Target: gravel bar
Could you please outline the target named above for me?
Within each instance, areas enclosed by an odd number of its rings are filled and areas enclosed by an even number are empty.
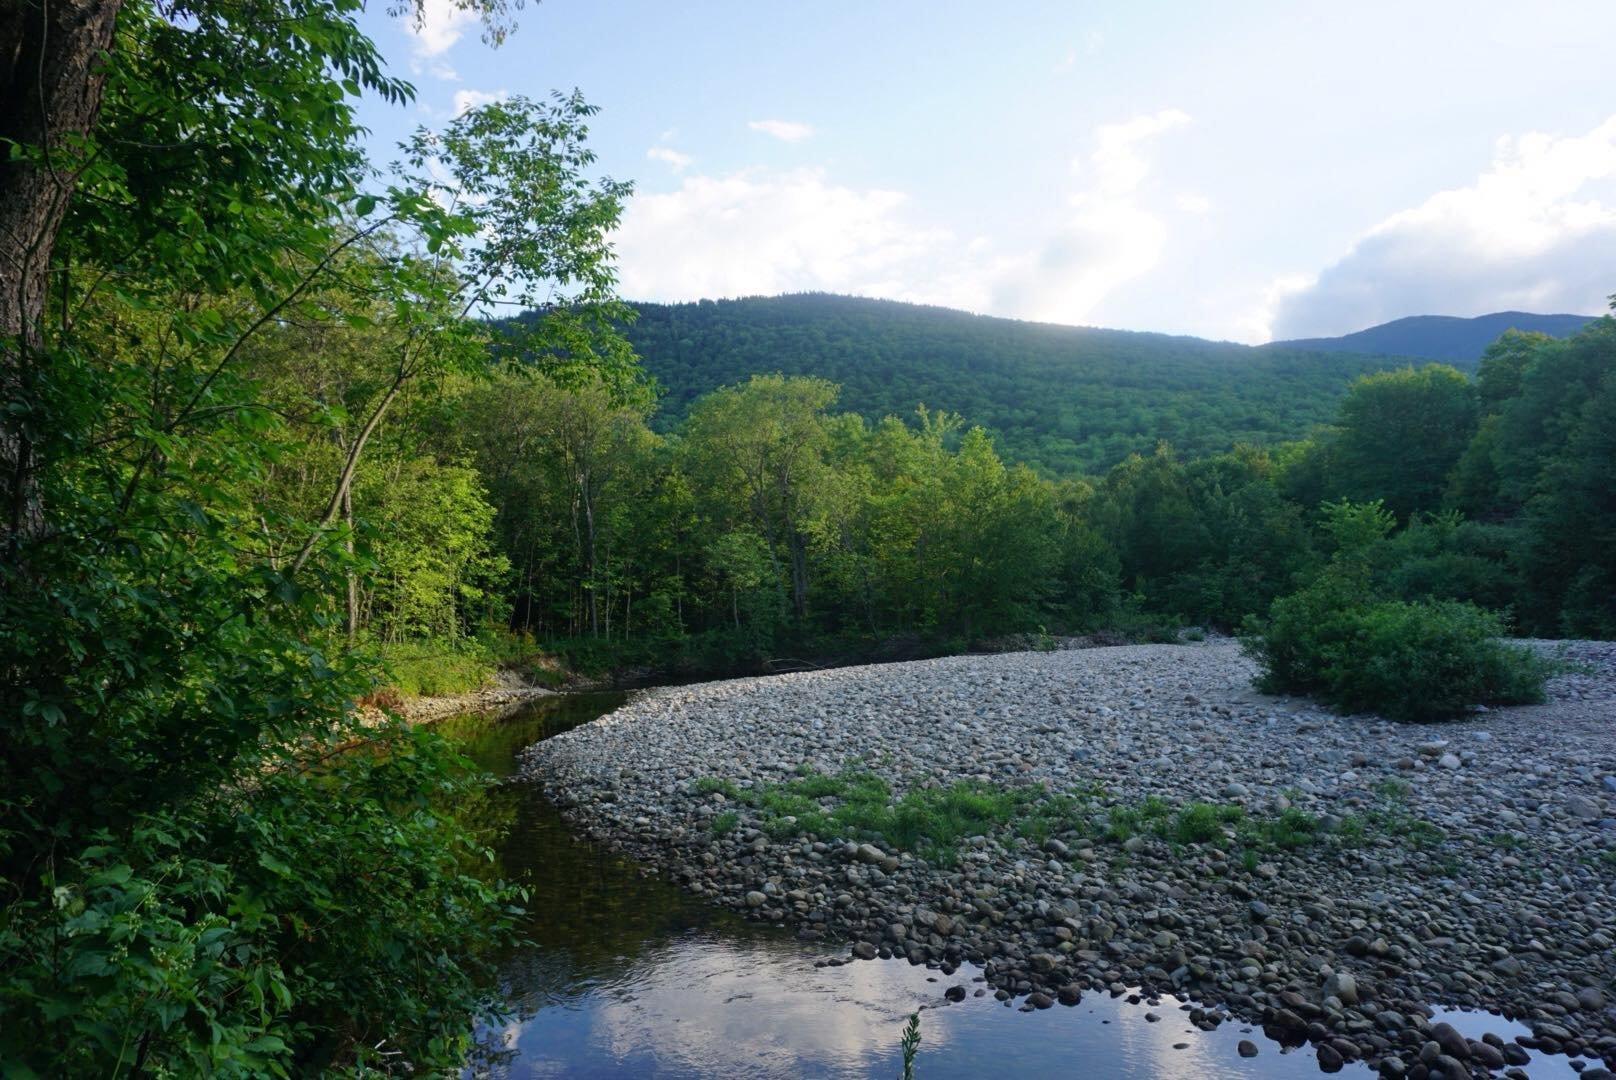
[[[961,962],[979,963],[1000,997],[1033,1009],[1077,1002],[1085,992],[1188,995],[1203,1027],[1239,1018],[1288,1043],[1312,1042],[1325,1071],[1362,1059],[1389,1077],[1524,1075],[1522,1046],[1491,1036],[1475,1041],[1430,1018],[1432,1006],[1488,1009],[1528,1024],[1530,1048],[1588,1058],[1583,1078],[1609,1077],[1616,1056],[1616,643],[1531,643],[1572,662],[1543,705],[1476,712],[1458,721],[1420,726],[1329,714],[1306,700],[1265,697],[1250,689],[1253,666],[1232,641],[1214,642],[968,656],[663,688],[638,694],[616,712],[528,749],[523,768],[579,827],[701,895],[758,919],[793,925],[803,938],[847,943],[854,958],[901,956],[951,974]],[[761,809],[712,789],[711,777],[731,782],[730,793],[853,768],[879,773],[895,793],[975,779],[1010,788],[1091,792],[1095,824],[1033,840],[1008,827],[964,839],[957,859],[927,859],[866,838],[765,834]],[[1296,847],[1242,845],[1235,823],[1206,843],[1179,843],[1143,830],[1124,839],[1104,831],[1105,814],[1153,796],[1176,807],[1195,801],[1239,807],[1250,822],[1303,813],[1326,832]]]

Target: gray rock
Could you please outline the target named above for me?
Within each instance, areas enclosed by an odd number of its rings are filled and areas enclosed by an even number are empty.
[[[1603,812],[1599,804],[1592,799],[1581,795],[1573,795],[1566,800],[1565,806],[1568,813],[1577,818],[1584,820],[1595,820],[1601,817]]]
[[[1322,992],[1328,997],[1336,997],[1343,1003],[1349,1005],[1356,1004],[1358,1000],[1358,991],[1356,981],[1352,974],[1348,972],[1343,971],[1334,973],[1325,980]]]

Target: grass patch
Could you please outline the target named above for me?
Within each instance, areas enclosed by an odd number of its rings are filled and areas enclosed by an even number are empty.
[[[426,641],[378,645],[377,650],[384,666],[387,685],[405,697],[436,697],[470,692],[486,686],[495,674],[496,664],[492,654],[475,642],[454,643]]]
[[[1167,833],[1168,838],[1180,844],[1205,843],[1223,839],[1226,826],[1241,822],[1244,817],[1244,809],[1237,805],[1218,805],[1199,802],[1193,802],[1182,807],[1173,818]]]
[[[707,795],[715,793],[720,793],[730,800],[740,800],[741,792],[731,780],[708,776],[699,778],[693,783],[693,788],[698,794]]]
[[[1089,799],[1080,793],[1060,793],[1032,801],[1025,807],[1016,824],[1017,833],[1039,847],[1052,837],[1064,834],[1088,837],[1093,834],[1093,807]]]
[[[1158,796],[1101,809],[1096,803],[1103,793],[1091,787],[1050,794],[1037,786],[1007,787],[974,780],[914,789],[895,797],[885,779],[865,769],[849,769],[835,774],[798,771],[793,778],[745,790],[722,778],[702,777],[691,785],[698,794],[720,793],[753,811],[757,828],[778,841],[807,836],[824,841],[880,841],[892,849],[911,852],[942,866],[956,863],[962,841],[977,835],[1012,834],[1040,849],[1051,837],[1101,840],[1120,845],[1137,836],[1154,837],[1175,845],[1211,844],[1235,849],[1249,872],[1256,869],[1264,852],[1295,850],[1326,841],[1349,845],[1363,844],[1372,832],[1392,836],[1419,848],[1439,843],[1446,835],[1407,810],[1408,785],[1396,779],[1375,786],[1381,805],[1360,815],[1348,815],[1331,829],[1323,819],[1291,805],[1274,814],[1250,815],[1239,805],[1194,801],[1177,806]],[[739,822],[733,810],[714,819],[713,832],[723,836]]]
[[[735,830],[739,824],[739,814],[734,811],[725,811],[715,816],[711,823],[711,831],[717,836],[723,836]]]
[[[1248,819],[1242,823],[1237,835],[1246,846],[1261,849],[1291,850],[1307,846],[1323,838],[1327,831],[1319,818],[1293,806],[1286,808],[1276,815]]]

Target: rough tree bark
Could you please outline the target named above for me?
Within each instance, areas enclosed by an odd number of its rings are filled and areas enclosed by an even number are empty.
[[[44,531],[44,513],[34,469],[28,405],[44,352],[43,324],[51,257],[81,163],[75,141],[91,131],[99,111],[105,78],[101,54],[110,48],[121,0],[0,0],[0,405],[0,453],[0,538],[9,554]],[[28,155],[25,160],[12,160],[12,147],[22,147]]]

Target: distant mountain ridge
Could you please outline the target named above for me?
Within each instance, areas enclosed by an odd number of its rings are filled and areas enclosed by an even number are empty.
[[[1337,337],[1283,340],[1271,343],[1267,348],[1298,349],[1319,352],[1341,352],[1429,359],[1465,365],[1475,364],[1487,346],[1508,329],[1540,332],[1555,337],[1569,337],[1598,316],[1503,311],[1470,318],[1434,315],[1410,316]]]
[[[1473,370],[1483,348],[1510,326],[1569,336],[1590,317],[1505,312],[1473,319],[1416,316],[1341,337],[1251,346],[1184,336],[1029,322],[912,303],[819,293],[803,293],[669,304],[633,303],[639,317],[622,329],[663,392],[651,424],[662,432],[674,429],[696,399],[717,388],[769,373],[823,377],[843,387],[835,409],[859,413],[872,423],[888,415],[912,420],[917,405],[959,414],[993,432],[1005,457],[1055,475],[1092,474],[1165,440],[1188,457],[1214,453],[1240,442],[1270,444],[1301,438],[1334,419],[1340,399],[1355,376],[1432,359]]]
[[[1027,322],[901,302],[814,293],[672,304],[636,303],[638,318],[623,331],[664,392],[653,425],[670,431],[700,395],[765,372],[824,377],[843,387],[836,409],[859,413],[872,423],[890,415],[912,420],[918,404],[955,413],[994,432],[1006,457],[1057,475],[1093,473],[1165,440],[1188,456],[1217,452],[1239,442],[1267,444],[1298,438],[1331,419],[1352,377],[1409,362],[1385,357],[1249,346],[1182,336]]]

